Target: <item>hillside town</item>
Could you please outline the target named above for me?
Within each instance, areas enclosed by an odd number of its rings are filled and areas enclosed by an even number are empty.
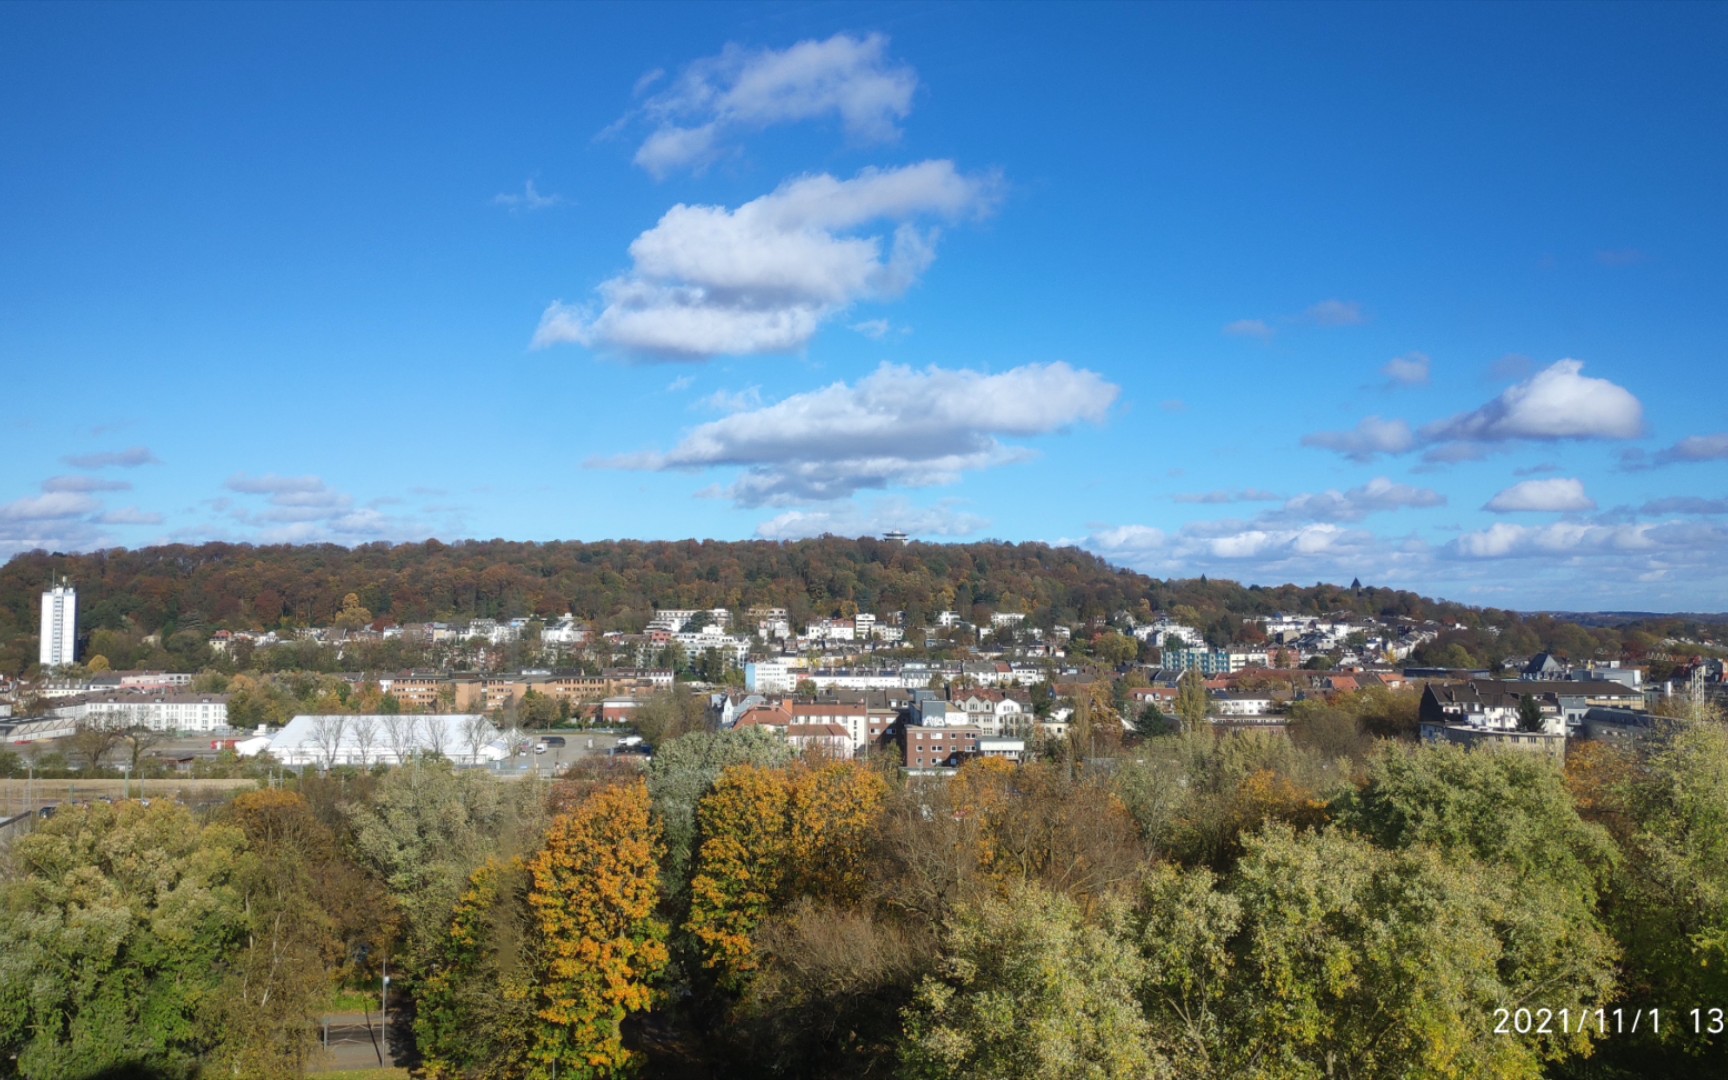
[[[1174,611],[1145,617],[1126,611],[1078,625],[1034,626],[1022,612],[939,612],[919,623],[902,611],[847,610],[796,624],[786,608],[656,609],[640,632],[596,631],[574,616],[394,624],[386,619],[268,632],[218,630],[207,641],[212,666],[200,671],[106,670],[106,659],[77,653],[76,588],[63,581],[44,593],[40,677],[0,683],[0,740],[36,759],[92,730],[209,739],[210,750],[297,766],[378,765],[430,752],[465,765],[498,767],[530,751],[539,731],[635,729],[639,710],[668,695],[692,698],[713,730],[763,728],[802,753],[834,757],[889,757],[911,773],[945,776],[974,756],[1020,762],[1057,752],[1083,730],[1081,757],[1126,739],[1185,729],[1284,731],[1302,706],[1375,691],[1413,704],[1404,734],[1431,742],[1505,746],[1561,757],[1576,740],[1637,740],[1651,732],[1651,716],[1664,702],[1721,700],[1728,693],[1723,661],[1704,657],[1658,681],[1619,659],[1573,661],[1544,652],[1476,670],[1414,665],[1407,659],[1452,627],[1408,618],[1277,616],[1242,623],[1235,640],[1217,640]],[[233,672],[308,647],[333,660],[325,711],[263,717],[237,700]],[[429,664],[402,670],[345,670],[343,659],[388,642],[401,645]],[[190,769],[205,754],[181,751],[169,762],[134,763]]]

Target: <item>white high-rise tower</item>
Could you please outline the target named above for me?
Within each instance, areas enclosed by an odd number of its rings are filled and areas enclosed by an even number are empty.
[[[43,594],[40,645],[40,665],[45,668],[60,667],[74,662],[76,631],[76,594],[74,589],[63,579]]]

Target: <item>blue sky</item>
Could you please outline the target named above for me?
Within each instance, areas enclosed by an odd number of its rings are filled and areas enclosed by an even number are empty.
[[[691,5],[60,5],[0,7],[0,347],[9,399],[0,481],[0,554],[198,540],[771,538],[903,528],[922,537],[1068,541],[1150,573],[1272,583],[1365,580],[1481,604],[1527,608],[1728,609],[1728,400],[1720,391],[1728,281],[1728,10],[1719,5]]]

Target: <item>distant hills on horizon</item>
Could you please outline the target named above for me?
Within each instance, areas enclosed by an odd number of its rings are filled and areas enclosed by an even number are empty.
[[[950,609],[969,619],[979,610],[1024,611],[1033,624],[1075,624],[1125,611],[1144,615],[1185,606],[1221,635],[1247,619],[1279,612],[1435,619],[1476,628],[1553,620],[1608,630],[1643,624],[1721,623],[1728,615],[1639,612],[1519,612],[1469,605],[1371,585],[1247,586],[1224,579],[1157,579],[1075,547],[999,541],[935,543],[827,536],[800,541],[502,541],[258,545],[217,541],[76,553],[23,552],[0,566],[0,642],[36,632],[40,590],[54,575],[67,575],[78,590],[81,629],[126,627],[147,633],[324,624],[339,611],[351,592],[371,611],[399,622],[573,613],[606,629],[640,630],[656,607],[786,607],[797,620],[845,610],[906,611],[914,623]]]

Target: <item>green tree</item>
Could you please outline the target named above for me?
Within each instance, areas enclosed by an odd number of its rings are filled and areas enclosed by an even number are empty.
[[[1712,723],[1684,724],[1651,755],[1647,763],[1620,793],[1612,810],[1630,822],[1625,863],[1616,877],[1612,909],[1619,939],[1625,944],[1630,980],[1628,1000],[1715,1002],[1728,1000],[1728,728]],[[1671,1034],[1685,1054],[1720,1057],[1728,1038]]]
[[[1607,957],[1597,956],[1590,970],[1550,982],[1513,954],[1501,909],[1520,903],[1526,884],[1507,872],[1425,848],[1388,852],[1338,831],[1300,835],[1278,827],[1250,841],[1229,888],[1245,922],[1233,949],[1242,964],[1232,996],[1233,1037],[1218,1045],[1213,1059],[1224,1065],[1218,1075],[1280,1077],[1541,1077],[1545,1060],[1588,1052],[1589,1034],[1500,1035],[1493,1032],[1493,1009],[1509,1004],[1536,1003],[1552,993],[1589,1010],[1605,1003],[1611,969]],[[1565,940],[1550,935],[1547,946],[1565,948]]]
[[[1179,723],[1173,721],[1163,713],[1156,703],[1148,701],[1134,716],[1134,726],[1136,734],[1143,738],[1152,738],[1175,733],[1181,730]]]
[[[393,929],[386,898],[376,882],[347,860],[338,839],[302,794],[276,789],[242,793],[225,808],[221,818],[242,830],[253,856],[236,879],[248,920],[248,933],[235,959],[236,971],[219,1006],[226,1027],[234,1033],[220,1066],[244,1076],[301,1076],[316,1044],[316,1017],[325,1005],[328,993],[358,956],[381,951]]]
[[[1536,696],[1532,694],[1524,694],[1519,697],[1518,711],[1518,730],[1526,732],[1540,732],[1543,728],[1543,718],[1540,704]]]
[[[1474,751],[1450,745],[1412,747],[1388,743],[1370,760],[1366,785],[1333,803],[1337,822],[1391,851],[1426,846],[1467,873],[1472,862],[1482,864],[1506,884],[1507,902],[1486,915],[1501,944],[1500,966],[1512,1000],[1531,1000],[1554,987],[1567,987],[1570,999],[1600,1001],[1610,987],[1617,950],[1600,919],[1599,900],[1619,857],[1606,829],[1581,819],[1559,765],[1545,756],[1515,751]]]
[[[767,767],[784,765],[793,758],[788,742],[761,727],[718,732],[694,732],[660,744],[647,768],[647,780],[656,816],[661,824],[665,846],[666,891],[673,896],[681,894],[688,879],[688,867],[696,840],[696,807],[726,768],[747,763]]]
[[[1135,998],[1144,965],[1125,941],[1105,927],[1087,923],[1073,900],[1025,883],[959,908],[943,927],[939,974],[925,979],[903,1015],[905,1024],[901,1074],[909,1078],[974,1078],[992,1080],[1146,1077],[1159,1072],[1147,1046],[1148,1027]]]
[[[1210,702],[1203,675],[1196,669],[1192,668],[1182,674],[1178,681],[1178,691],[1175,708],[1185,731],[1199,731],[1206,725],[1210,707]]]
[[[539,933],[528,902],[529,877],[521,859],[489,860],[474,871],[467,889],[453,911],[450,926],[418,995],[414,1029],[430,1078],[462,1077],[468,1080],[503,1080],[524,1075],[539,1022],[535,992],[541,961]]]
[[[523,854],[539,841],[546,820],[542,789],[531,782],[499,781],[481,771],[456,771],[446,760],[429,760],[389,771],[378,784],[371,801],[347,806],[357,858],[383,880],[403,921],[403,943],[399,957],[404,973],[411,978],[430,968],[447,933],[452,911],[467,887],[471,873],[489,858]]]
[[[78,1080],[128,1068],[163,1077],[195,1077],[202,1059],[225,1056],[227,1032],[217,1018],[236,968],[234,957],[249,927],[237,878],[251,872],[243,834],[229,825],[203,826],[177,803],[159,800],[148,808],[137,802],[65,810],[14,845],[14,875],[0,894],[0,1057],[22,1076],[47,1080]]]

